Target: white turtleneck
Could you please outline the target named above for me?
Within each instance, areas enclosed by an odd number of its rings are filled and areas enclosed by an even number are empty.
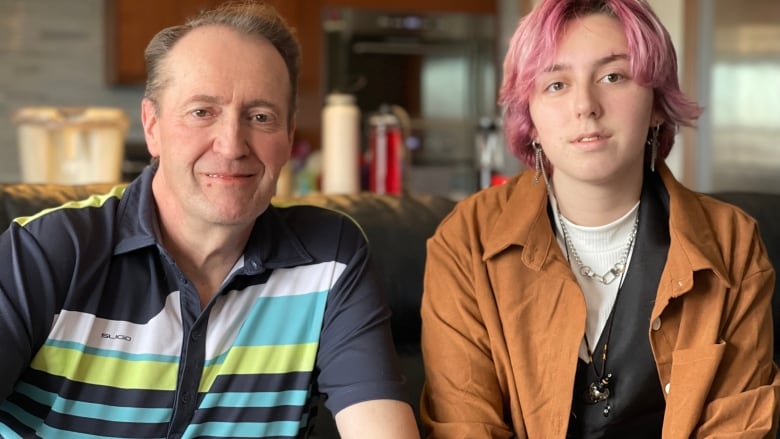
[[[595,351],[600,336],[606,325],[624,277],[620,276],[610,284],[605,284],[581,274],[579,265],[567,247],[559,221],[563,221],[571,242],[584,265],[591,267],[594,272],[601,275],[609,271],[615,264],[621,260],[629,241],[638,213],[639,202],[622,217],[606,225],[593,227],[576,225],[560,215],[556,201],[553,197],[554,212],[561,218],[556,224],[558,242],[564,254],[568,255],[572,270],[583,292],[587,307],[586,334],[591,349]],[[589,357],[584,339],[578,355],[585,361],[589,361]],[[630,252],[625,266],[627,271],[631,256]]]

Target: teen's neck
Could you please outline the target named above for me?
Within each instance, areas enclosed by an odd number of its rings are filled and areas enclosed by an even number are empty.
[[[560,213],[572,223],[583,226],[599,226],[611,223],[622,217],[636,205],[640,198],[642,186],[642,174],[618,185],[589,184],[560,177],[553,175],[552,186]]]

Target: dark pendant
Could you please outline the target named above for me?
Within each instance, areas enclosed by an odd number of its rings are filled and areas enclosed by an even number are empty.
[[[604,377],[590,384],[584,396],[585,398],[585,402],[589,404],[596,404],[609,398],[610,394],[609,381],[612,377],[611,372]]]

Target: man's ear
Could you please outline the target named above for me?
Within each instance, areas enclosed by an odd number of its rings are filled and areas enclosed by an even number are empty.
[[[297,121],[295,116],[293,116],[289,119],[288,134],[288,142],[292,145],[294,138],[295,131],[296,129]]]
[[[148,98],[143,98],[141,105],[141,120],[148,151],[152,157],[159,157],[159,148],[157,130],[156,130],[158,118],[157,104]]]

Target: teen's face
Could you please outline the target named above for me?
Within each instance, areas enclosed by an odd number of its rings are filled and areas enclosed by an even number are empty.
[[[268,41],[240,34],[226,27],[209,26],[192,30],[174,46],[164,62],[164,74],[168,81],[157,100],[157,106],[145,99],[142,106],[142,116],[147,143],[151,155],[159,157],[159,168],[155,177],[154,187],[159,209],[168,209],[185,218],[226,225],[249,225],[266,209],[274,193],[280,170],[289,158],[294,127],[288,120],[290,86],[286,65],[278,52]]]
[[[649,127],[661,121],[653,110],[653,90],[636,83],[631,76],[629,54],[623,27],[617,19],[599,13],[571,20],[566,26],[559,40],[558,50],[551,65],[537,77],[530,98],[530,112],[535,130],[535,136],[553,167],[553,180],[556,187],[576,183],[603,185],[623,185],[632,178],[641,178],[644,158],[644,149]]]

